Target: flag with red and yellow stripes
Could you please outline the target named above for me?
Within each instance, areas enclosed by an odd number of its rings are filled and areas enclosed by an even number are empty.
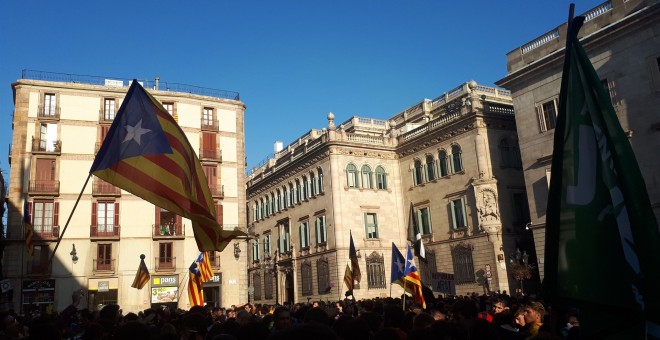
[[[208,281],[213,277],[213,273],[210,262],[210,258],[206,252],[201,252],[199,255],[189,268],[189,278],[188,291],[190,304],[194,306],[204,306],[203,287],[203,283]]]
[[[134,79],[89,172],[102,179],[171,212],[191,220],[196,241],[200,251],[222,251],[231,240],[238,236],[246,236],[243,232],[236,230],[224,230],[216,221],[214,204],[203,169],[196,154],[182,130],[172,116],[138,82]]]

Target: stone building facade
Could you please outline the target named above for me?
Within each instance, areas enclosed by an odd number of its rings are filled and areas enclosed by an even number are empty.
[[[336,124],[332,113],[328,114],[328,127],[311,130],[286,147],[276,142],[275,153],[264,164],[252,170],[247,180],[248,231],[251,237],[248,275],[250,279],[251,301],[263,303],[343,299],[346,288],[343,282],[344,272],[349,260],[349,243],[351,234],[357,250],[362,279],[354,293],[357,299],[401,295],[402,288],[390,285],[392,242],[404,253],[411,236],[409,217],[411,209],[423,236],[428,262],[418,264],[425,283],[440,293],[437,277],[441,273],[454,274],[455,294],[493,290],[510,290],[518,287],[511,277],[507,259],[521,245],[529,242],[524,231],[528,218],[514,116],[509,92],[468,81],[432,100],[426,99],[385,120],[355,116],[340,124]]]
[[[24,312],[37,308],[65,309],[74,293],[85,295],[79,308],[97,309],[101,304],[118,303],[126,313],[164,304],[174,308],[189,309],[187,289],[188,268],[199,254],[190,221],[174,215],[94,177],[82,189],[95,156],[122,102],[130,82],[126,80],[28,71],[23,71],[23,77],[12,84],[14,94],[13,141],[10,151],[7,233],[4,239],[3,276],[11,282],[11,309]],[[143,85],[176,119],[201,160],[216,206],[219,222],[227,228],[245,228],[244,106],[237,93],[164,82],[144,81]],[[207,302],[219,305],[236,304],[247,300],[247,291],[240,289],[245,279],[245,256],[240,257],[241,241],[236,241],[221,253],[211,253],[215,276],[204,288]],[[140,254],[144,254],[152,281],[142,290],[130,288],[140,261]],[[31,216],[30,221],[34,227],[34,257],[26,253],[23,209],[26,201]],[[60,237],[61,241],[50,264],[49,260]],[[75,213],[68,219],[75,206]]]
[[[595,69],[609,93],[615,110],[623,128],[627,133],[645,181],[656,218],[660,221],[660,160],[656,156],[660,146],[660,121],[657,108],[660,104],[660,2],[656,0],[614,0],[605,2],[583,14],[586,20],[578,36]],[[545,222],[555,124],[565,48],[567,26],[565,23],[539,37],[515,49],[507,55],[507,76],[496,83],[512,91],[517,126],[532,225],[538,258],[543,260],[545,245]],[[540,263],[541,277],[544,263]]]

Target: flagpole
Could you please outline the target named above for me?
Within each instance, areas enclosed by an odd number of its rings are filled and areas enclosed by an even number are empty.
[[[179,282],[179,288],[178,286],[179,293],[178,291],[177,301],[179,301],[183,291],[181,288],[185,283],[187,276],[189,276],[190,272],[190,270],[189,270],[184,274],[184,278]],[[190,304],[190,301],[189,302]]]
[[[405,313],[405,307],[406,295],[407,281],[404,276],[404,282],[403,303],[402,308]]]
[[[71,219],[74,212],[87,185],[89,180],[92,176],[92,173],[90,172],[80,192],[71,212],[63,229],[61,233],[59,234],[58,239],[53,251],[50,256],[48,263],[48,267],[45,268],[49,268],[52,263],[52,261],[57,250],[66,231]]]

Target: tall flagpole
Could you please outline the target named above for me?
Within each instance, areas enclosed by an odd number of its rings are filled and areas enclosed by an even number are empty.
[[[57,242],[55,247],[49,258],[48,265],[46,268],[50,267],[55,254],[59,246],[69,224],[73,214],[87,185],[89,180],[92,176],[92,173],[90,172],[80,192],[71,212],[63,229],[61,233],[59,234]]]

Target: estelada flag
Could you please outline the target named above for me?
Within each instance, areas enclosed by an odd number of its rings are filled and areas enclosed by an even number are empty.
[[[236,230],[224,230],[216,221],[214,203],[200,162],[184,133],[171,115],[134,79],[89,172],[103,180],[144,199],[162,208],[191,220],[198,247],[201,251],[217,250],[222,251],[231,240],[238,236],[246,236],[243,232]]]

